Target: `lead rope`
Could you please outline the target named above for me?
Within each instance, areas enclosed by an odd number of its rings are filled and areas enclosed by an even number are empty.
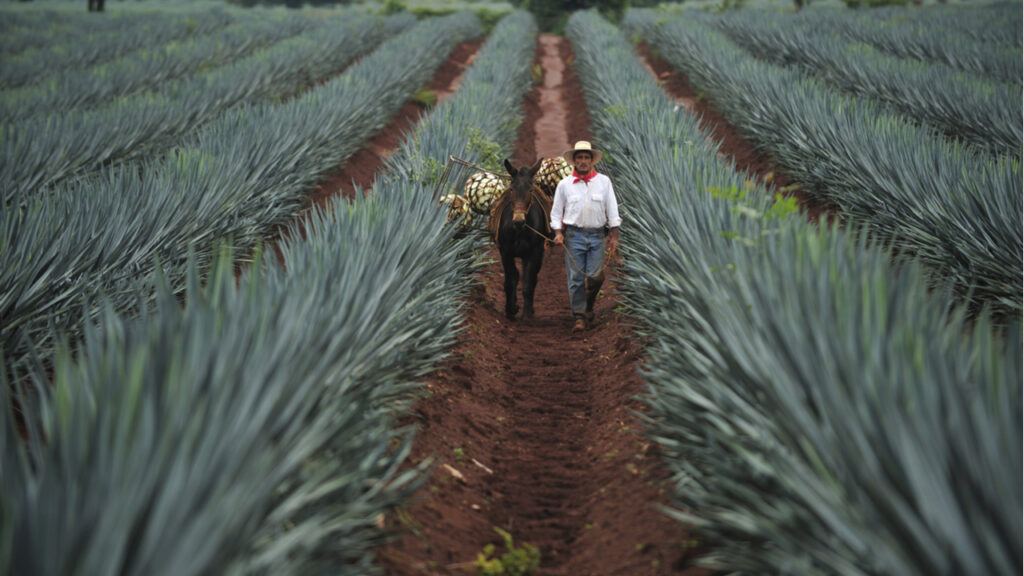
[[[576,265],[575,259],[570,257],[568,261],[575,273],[583,276],[584,280],[584,291],[589,292],[590,288],[591,278],[601,277],[608,265],[608,259],[605,258],[601,266],[595,275],[592,276],[588,275]],[[546,241],[551,241],[550,232],[550,224],[545,216],[545,223],[548,230],[548,234],[543,233],[524,222],[525,227]],[[531,192],[532,198],[541,201],[541,205],[549,210],[546,198],[539,194],[539,190],[535,186]],[[497,242],[499,225],[494,231],[495,241]],[[492,210],[497,207],[498,203],[505,197],[504,193]],[[563,250],[567,249],[563,244]],[[530,209],[528,205],[527,211]]]
[[[583,276],[584,280],[584,287],[585,291],[589,291],[590,287],[591,278],[599,277],[605,270],[608,264],[608,260],[606,257],[596,274],[592,276],[588,275],[577,266],[574,259],[570,257],[568,261],[574,272]],[[523,224],[530,230],[550,242],[550,238],[527,224]],[[563,250],[567,249],[563,244]]]

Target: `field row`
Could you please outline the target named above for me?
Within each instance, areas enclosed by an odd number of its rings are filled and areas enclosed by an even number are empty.
[[[536,31],[531,16],[518,12],[500,21],[453,96],[438,107],[403,144],[368,196],[315,211],[304,225],[305,239],[296,226],[280,245],[283,265],[268,253],[236,282],[231,254],[214,256],[207,281],[200,282],[202,264],[191,258],[186,267],[184,309],[178,304],[170,275],[156,281],[155,308],[133,321],[108,307],[86,330],[85,347],[74,357],[67,352],[56,355],[53,395],[42,394],[43,406],[32,405],[29,444],[20,441],[7,411],[2,426],[5,477],[4,506],[18,530],[3,530],[0,564],[15,573],[60,574],[72,566],[85,573],[104,572],[111,566],[131,574],[315,573],[365,574],[371,570],[372,548],[382,540],[377,519],[416,487],[418,471],[398,472],[409,448],[409,434],[393,425],[413,389],[410,383],[432,368],[451,344],[479,246],[477,237],[456,239],[432,193],[431,167],[472,139],[508,146],[520,116],[518,104],[528,88]],[[411,85],[419,86],[430,61],[443,58],[459,39],[480,32],[475,17],[459,15],[421,23],[359,64],[379,73],[404,63]],[[330,115],[352,101],[343,90],[355,85],[354,70],[297,101]],[[300,162],[293,176],[310,173],[320,154],[302,150],[315,159]],[[141,285],[131,288],[137,299],[147,300],[155,288]],[[480,151],[466,149],[466,157],[483,162]],[[34,441],[46,429],[47,443]],[[391,101],[390,90],[375,95]],[[90,437],[89,447],[75,440]],[[237,140],[256,142],[243,133]]]
[[[450,98],[433,108],[388,156],[367,195],[333,200],[296,222],[316,184],[368,143],[437,71],[456,45],[484,33],[480,20],[468,12],[424,21],[342,12],[313,23],[303,14],[258,22],[218,11],[219,42],[181,14],[151,52],[131,49],[133,34],[89,35],[88,42],[122,52],[94,69],[0,94],[5,117],[0,164],[0,350],[0,401],[18,407],[1,415],[0,572],[16,574],[371,573],[383,517],[425,481],[424,468],[404,468],[412,433],[400,426],[423,378],[451,351],[486,238],[448,226],[434,191],[449,154],[496,168],[515,138],[532,78],[538,28],[529,13],[515,12],[498,22]],[[867,16],[814,11],[787,23],[770,16],[666,18],[651,11],[629,11],[625,26],[681,72],[738,129],[810,193],[839,208],[840,224],[808,223],[794,203],[737,170],[643,66],[623,33],[595,12],[576,13],[566,27],[596,137],[619,194],[624,217],[622,293],[646,340],[649,431],[674,477],[676,517],[696,530],[708,565],[727,573],[1012,574],[1021,568],[1022,401],[1021,308],[1022,197],[1019,156],[1000,115],[1019,88],[993,67],[969,71],[987,80],[963,81],[970,51],[982,46],[1020,52],[998,7],[934,10],[924,18],[937,29],[965,21],[941,54],[894,10]],[[858,45],[833,48],[809,30],[812,20]],[[59,17],[49,24],[26,15],[18,28],[46,30],[72,24]],[[160,27],[141,13],[116,24]],[[283,228],[273,251],[264,242]]]
[[[1020,567],[1021,402],[1020,322],[999,337],[985,314],[971,322],[962,308],[949,306],[950,290],[933,288],[917,262],[893,263],[893,253],[871,240],[864,229],[810,224],[784,199],[749,181],[719,157],[717,147],[642,68],[626,39],[598,15],[574,15],[568,26],[598,138],[605,144],[629,225],[623,229],[628,309],[644,321],[641,329],[651,340],[645,375],[650,385],[650,429],[674,475],[679,519],[696,528],[705,555],[702,561],[724,572],[830,574],[1012,573]],[[771,80],[737,56],[728,63],[711,59],[736,53],[706,31],[679,24],[653,43],[699,85],[695,71],[733,70],[736,77],[704,93],[727,110],[726,89],[746,95]],[[795,80],[787,78],[789,94],[807,91]],[[765,103],[747,102],[752,110],[773,114]],[[804,141],[789,133],[784,136],[794,145]]]
[[[887,55],[865,44],[836,42],[836,37],[810,23],[795,24],[793,19],[777,15],[740,14],[714,22],[736,43],[761,59],[784,65],[796,65],[807,73],[850,93],[871,97],[883,102],[913,121],[924,121],[951,138],[964,141],[995,154],[1021,156],[1022,138],[1021,85],[987,80],[965,74],[941,64],[928,64]]]
[[[1022,80],[1021,26],[1019,6],[1005,3],[988,7],[961,7],[957,9],[928,11],[924,17],[907,10],[893,12],[894,17],[887,21],[871,15],[855,15],[845,11],[823,10],[805,11],[800,17],[807,25],[832,32],[852,40],[869,44],[880,50],[900,57],[927,62],[937,62],[959,70],[998,81],[1020,84]]]
[[[290,38],[235,62],[165,86],[158,92],[122,98],[95,110],[80,110],[27,119],[7,126],[0,147],[0,196],[5,204],[23,204],[31,198],[46,193],[63,182],[93,173],[103,167],[131,160],[147,159],[180,143],[197,128],[236,107],[284,100],[338,71],[394,33],[409,26],[411,18],[402,16],[382,20],[368,17],[330,19],[308,33]]]
[[[806,194],[837,207],[842,218],[854,225],[867,227],[876,238],[893,244],[898,251],[929,265],[938,284],[951,284],[961,299],[1015,318],[1021,314],[1022,270],[1019,256],[1024,248],[1021,214],[1024,210],[1019,161],[1010,157],[979,153],[974,147],[945,139],[931,129],[894,114],[872,99],[846,96],[802,74],[800,69],[784,68],[756,60],[707,24],[693,19],[680,19],[646,28],[650,45],[686,76],[696,89],[709,97],[719,111],[794,180],[802,185]]]
[[[287,102],[257,104],[222,113],[165,156],[108,168],[91,177],[72,181],[26,200],[18,208],[0,212],[0,236],[7,244],[0,279],[0,312],[6,320],[0,332],[9,362],[20,360],[26,337],[38,348],[66,331],[76,332],[83,323],[82,299],[103,292],[117,310],[127,310],[137,305],[129,287],[159,266],[177,283],[182,277],[188,252],[208,255],[218,241],[230,239],[236,247],[246,249],[260,242],[270,228],[287,221],[307,202],[306,194],[321,175],[358,150],[426,82],[456,43],[481,33],[478,21],[469,14],[420,24],[391,39],[336,79]],[[292,79],[278,88],[295,91],[315,80],[325,79],[383,36],[381,26],[359,19],[339,21],[320,34],[295,39],[306,43],[299,55],[322,54],[330,62],[289,58],[292,67],[272,80]],[[401,56],[409,48],[424,52],[417,60]],[[97,312],[86,308],[86,319]]]
[[[41,84],[0,92],[0,121],[9,122],[37,115],[112,104],[114,99],[145,91],[157,89],[169,81],[211,68],[221,66],[294,35],[311,32],[318,22],[306,16],[291,16],[278,14],[277,17],[241,19],[213,34],[192,37],[162,46],[136,51],[101,66],[66,71],[57,77]]]
[[[92,66],[109,61],[134,51],[189,37],[212,33],[228,25],[234,19],[224,10],[212,10],[203,12],[201,18],[196,14],[180,14],[170,13],[144,20],[123,18],[118,20],[119,25],[116,29],[78,39],[70,43],[49,44],[4,58],[4,66],[0,68],[0,89],[8,89],[42,82],[54,74],[81,67]]]

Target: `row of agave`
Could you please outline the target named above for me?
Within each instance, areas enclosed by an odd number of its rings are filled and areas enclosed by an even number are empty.
[[[172,43],[139,50],[100,66],[66,71],[50,81],[41,84],[0,92],[0,122],[9,122],[41,114],[110,104],[113,99],[148,90],[159,89],[167,82],[207,69],[224,65],[297,34],[309,32],[320,20],[279,11],[266,11],[259,16],[239,16],[229,25],[213,34],[188,37]]]
[[[958,33],[976,42],[982,42],[994,45],[1011,46],[1020,48],[1024,31],[1024,21],[1021,17],[1020,6],[1012,2],[993,2],[989,4],[959,5],[934,5],[925,10],[918,10],[908,7],[886,6],[873,13],[878,19],[899,24],[911,21],[922,26],[943,28],[945,33]]]
[[[201,17],[191,14],[170,14],[162,19],[154,18],[145,22],[130,21],[109,34],[91,36],[74,45],[49,46],[27,51],[5,59],[0,71],[0,89],[8,89],[43,82],[52,75],[67,70],[100,64],[136,50],[191,36],[211,33],[224,27],[234,19],[223,9],[205,10]]]
[[[988,4],[958,5],[935,4],[925,8],[904,6],[888,6],[873,10],[868,13],[882,24],[891,23],[897,25],[911,22],[956,35],[952,39],[958,42],[960,35],[972,41],[1021,48],[1024,25],[1019,8],[1015,3],[998,1]]]
[[[845,91],[878,99],[912,120],[928,123],[948,136],[966,141],[995,154],[1021,156],[1023,115],[1021,108],[1021,85],[983,80],[940,64],[901,59],[878,51],[865,44],[837,42],[836,36],[803,20],[776,14],[755,14],[738,12],[733,16],[714,20],[714,24],[721,28],[732,40],[759,58],[784,65],[793,65]]]
[[[921,267],[912,262],[893,266],[892,253],[870,241],[862,230],[814,224],[788,210],[785,201],[735,171],[691,115],[670,99],[641,65],[624,36],[595,13],[579,13],[567,25],[597,138],[603,143],[623,206],[624,293],[627,308],[642,321],[640,330],[647,339],[648,426],[674,478],[677,517],[695,530],[704,563],[728,573],[813,574],[1009,574],[1021,571],[1021,388],[1020,325],[997,337],[987,315],[969,322],[962,308],[949,306],[947,290],[930,290]]]
[[[89,330],[77,356],[65,350],[55,356],[51,394],[45,374],[37,373],[38,393],[21,397],[29,440],[21,442],[11,413],[5,411],[1,428],[3,491],[0,495],[0,571],[23,574],[103,573],[144,574],[372,574],[372,548],[381,541],[380,517],[417,485],[417,469],[399,470],[411,444],[408,430],[395,427],[395,416],[412,396],[415,380],[434,367],[452,343],[470,271],[478,262],[470,235],[459,239],[433,198],[428,174],[470,135],[492,142],[513,138],[520,107],[490,108],[491,102],[510,102],[528,89],[536,29],[531,16],[518,12],[499,22],[454,96],[440,105],[404,144],[388,173],[367,196],[317,209],[301,229],[296,225],[280,247],[282,264],[270,253],[236,280],[231,254],[220,254],[204,283],[192,263],[183,308],[171,287],[158,277],[156,308],[131,321],[109,308]],[[423,24],[449,36],[455,34],[450,19]],[[467,157],[480,162],[480,153],[466,148]],[[147,298],[151,288],[138,287],[139,298]]]
[[[319,178],[358,150],[430,77],[458,42],[481,34],[481,26],[475,15],[462,14],[419,24],[389,40],[343,74],[293,100],[240,108],[221,115],[165,157],[108,168],[95,177],[67,183],[18,207],[0,211],[0,235],[7,247],[0,255],[0,314],[5,320],[0,330],[2,345],[12,363],[21,358],[28,340],[41,347],[58,333],[75,330],[97,310],[83,306],[83,300],[98,291],[106,292],[117,310],[131,309],[137,302],[128,287],[161,265],[176,284],[180,284],[188,250],[207,256],[217,241],[230,238],[238,248],[251,248],[273,227],[289,220],[307,203],[306,194]],[[340,37],[375,43],[381,34],[379,24],[360,19],[335,28]],[[423,54],[416,59],[408,58],[409,49]]]
[[[958,5],[938,4],[925,7],[893,6],[880,7],[867,13],[882,25],[889,23],[900,25],[907,23],[924,26],[947,33],[953,34],[952,41],[957,42],[964,36],[970,41],[1021,48],[1024,25],[1019,8],[1015,3],[998,1],[988,4]]]
[[[92,110],[79,110],[27,119],[4,127],[4,138],[0,143],[0,199],[8,205],[43,193],[59,183],[96,171],[104,166],[151,156],[175,145],[201,125],[221,116],[231,108],[280,100],[292,96],[319,80],[336,73],[394,32],[409,25],[408,17],[380,22],[370,17],[331,18],[312,32],[285,40],[241,60],[165,86],[159,91],[115,100],[111,105]]]
[[[1007,3],[995,8],[973,7],[962,7],[935,18],[919,20],[919,12],[904,9],[888,20],[836,10],[806,11],[797,17],[809,25],[837,33],[851,40],[868,44],[882,51],[902,58],[941,63],[956,69],[1001,82],[1022,83],[1022,53],[1020,47],[1021,24],[1019,8]],[[970,14],[978,14],[981,18],[971,19]],[[972,34],[965,34],[963,30],[970,30]],[[988,37],[979,39],[978,35]]]
[[[55,49],[68,49],[78,42],[88,42],[100,35],[114,33],[125,27],[143,26],[166,16],[161,12],[118,11],[108,15],[113,17],[98,18],[84,12],[78,6],[73,10],[54,10],[26,9],[25,4],[7,4],[0,7],[0,54],[11,56],[32,50],[38,55],[49,53]],[[47,48],[48,52],[37,52],[43,48]]]
[[[905,255],[910,255],[930,265],[938,282],[951,279],[959,297],[979,307],[990,306],[1007,316],[1021,316],[1022,270],[1020,255],[1024,247],[1024,201],[1019,160],[1009,157],[994,157],[963,144],[947,140],[931,130],[889,113],[876,101],[844,95],[797,71],[758,61],[709,26],[693,20],[678,19],[650,28],[649,43],[675,68],[683,72],[695,88],[710,98],[718,110],[797,182],[803,185],[807,194],[836,206],[843,219],[866,225],[875,236],[894,245]]]

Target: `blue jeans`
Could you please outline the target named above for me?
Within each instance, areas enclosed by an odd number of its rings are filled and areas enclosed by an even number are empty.
[[[565,236],[564,252],[566,261],[565,265],[568,281],[568,289],[571,309],[574,316],[583,316],[590,312],[587,308],[587,298],[584,275],[593,276],[597,274],[603,266],[605,249],[605,229],[596,229],[592,230],[571,228],[566,227]]]

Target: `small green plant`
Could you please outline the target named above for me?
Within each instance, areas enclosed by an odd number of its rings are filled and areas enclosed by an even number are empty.
[[[468,151],[476,154],[480,165],[492,171],[499,173],[503,173],[502,163],[504,156],[503,150],[499,144],[488,139],[479,128],[473,127],[469,133],[469,139],[467,147]]]
[[[799,211],[797,200],[794,196],[784,196],[780,193],[776,193],[774,197],[774,202],[765,213],[765,219],[769,220],[776,219],[782,220]]]
[[[775,193],[773,203],[765,209],[756,208],[744,202],[747,197],[747,191],[754,189],[755,185],[753,181],[747,181],[743,189],[737,186],[723,187],[707,187],[707,192],[717,199],[727,200],[733,206],[729,209],[736,215],[750,219],[764,222],[784,220],[799,210],[796,198],[779,192]],[[725,230],[719,233],[724,239],[740,243],[750,247],[757,246],[760,238],[776,232],[776,230],[765,225],[760,231],[756,238],[749,238],[735,231]]]
[[[490,33],[501,19],[510,12],[497,9],[479,8],[474,11],[480,20],[483,26],[485,33]]]
[[[753,183],[749,181],[746,189],[733,186],[727,188],[717,187],[708,187],[707,191],[715,198],[725,200],[733,204],[732,212],[752,219],[781,220],[797,212],[799,208],[795,197],[785,195],[780,192],[775,192],[773,204],[762,212],[742,202],[747,198],[747,188],[753,188]]]
[[[499,557],[495,557],[495,544],[487,544],[477,556],[475,564],[479,576],[530,576],[540,565],[540,553],[536,546],[527,543],[517,548],[510,533],[496,526],[494,530],[502,537],[506,552]]]
[[[540,84],[543,80],[544,74],[543,67],[539,63],[535,63],[531,68],[531,74],[532,80],[535,85]]]
[[[718,13],[742,9],[746,5],[746,0],[722,0],[718,6],[715,11],[720,12]]]
[[[613,118],[619,119],[624,118],[628,111],[627,107],[620,105],[612,105],[604,108],[605,114]]]
[[[382,5],[380,11],[384,15],[392,15],[406,10],[405,5],[399,0],[385,0]]]
[[[422,171],[420,177],[420,181],[426,185],[435,185],[440,179],[444,172],[445,164],[432,157],[424,157],[423,162]]]
[[[465,457],[465,450],[461,447],[456,447],[453,451],[453,455],[456,461],[462,461]]]
[[[726,188],[711,186],[707,188],[707,190],[713,198],[726,200],[732,202],[738,202],[746,198],[746,190],[733,186]]]
[[[413,101],[424,108],[431,108],[437,104],[438,97],[436,92],[427,88],[421,88],[413,95]]]

